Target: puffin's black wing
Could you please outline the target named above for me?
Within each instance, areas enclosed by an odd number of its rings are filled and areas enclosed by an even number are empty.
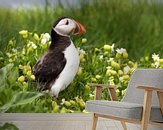
[[[36,81],[40,83],[40,84],[44,84],[43,89],[49,89],[50,82],[51,82],[56,80],[58,76],[62,71],[65,66],[66,62],[66,58],[65,60],[64,55],[63,53],[56,53],[54,54],[53,52],[47,51],[49,52],[45,53],[35,65],[33,71],[34,76],[35,74],[36,80]]]

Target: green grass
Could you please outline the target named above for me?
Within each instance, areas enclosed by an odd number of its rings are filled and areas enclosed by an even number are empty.
[[[51,26],[56,19],[61,16],[66,16],[71,17],[79,21],[84,24],[87,30],[87,34],[84,35],[88,40],[87,44],[83,46],[86,48],[99,47],[107,43],[115,43],[116,46],[120,48],[123,47],[127,49],[131,57],[137,59],[145,55],[149,55],[155,52],[161,55],[163,54],[163,3],[156,3],[142,2],[140,1],[136,2],[132,2],[129,0],[105,0],[101,1],[99,0],[95,0],[90,4],[85,4],[88,3],[83,0],[80,5],[80,9],[72,6],[66,9],[61,6],[56,8],[48,6],[44,8],[29,9],[25,10],[21,9],[17,10],[10,10],[2,8],[0,10],[0,50],[3,51],[9,39],[13,37],[19,40],[19,45],[23,44],[20,39],[18,39],[18,31],[24,29],[34,32],[42,33],[45,32],[50,32]],[[73,37],[74,40],[77,37]]]

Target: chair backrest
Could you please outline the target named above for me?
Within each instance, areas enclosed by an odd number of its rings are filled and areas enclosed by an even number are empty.
[[[123,99],[121,100],[127,102],[143,104],[144,98],[144,91],[139,89],[136,89],[136,87],[141,85],[141,86],[145,85],[146,86],[151,86],[156,87],[163,88],[163,69],[136,69],[133,74],[130,80],[125,94]],[[158,98],[156,92],[153,93],[152,106],[159,106]]]

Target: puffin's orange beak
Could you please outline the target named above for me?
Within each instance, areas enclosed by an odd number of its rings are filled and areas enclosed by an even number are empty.
[[[82,24],[74,20],[77,26],[76,27],[74,31],[74,35],[81,34],[87,33],[86,32],[86,30]]]

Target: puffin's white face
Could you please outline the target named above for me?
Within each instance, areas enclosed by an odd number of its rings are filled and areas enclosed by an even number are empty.
[[[53,28],[57,33],[63,36],[70,36],[72,34],[76,35],[77,34],[81,34],[86,32],[85,28],[78,22],[77,22],[74,20],[69,18],[65,18],[61,20],[60,20],[58,24]]]

